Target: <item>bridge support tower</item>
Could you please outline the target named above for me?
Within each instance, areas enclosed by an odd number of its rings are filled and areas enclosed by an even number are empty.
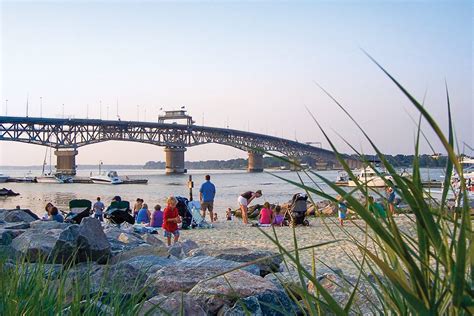
[[[182,174],[188,172],[185,168],[185,161],[184,154],[187,148],[181,147],[165,147],[164,152],[165,150],[165,157],[166,165],[165,170],[166,174]]]
[[[260,153],[249,151],[248,154],[248,166],[247,171],[250,172],[263,172],[263,155]]]
[[[76,156],[78,153],[78,151],[74,149],[59,149],[54,152],[54,153],[57,158],[56,171],[56,173],[61,174],[68,175],[72,175],[72,176],[76,175]]]

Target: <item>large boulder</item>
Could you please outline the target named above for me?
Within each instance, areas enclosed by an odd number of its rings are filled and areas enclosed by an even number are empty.
[[[247,248],[239,247],[237,248],[217,249],[197,249],[190,252],[189,256],[205,255],[214,257],[220,259],[244,263],[252,262],[258,260],[255,264],[259,267],[262,276],[272,272],[277,272],[283,259],[281,255],[272,251],[262,250],[251,250]]]
[[[189,294],[194,295],[201,304],[205,306],[209,313],[213,314],[218,312],[224,305],[233,305],[238,299],[261,294],[265,292],[271,292],[278,293],[283,291],[271,282],[243,270],[236,270],[225,275],[202,281],[195,285],[189,292]]]
[[[26,222],[15,222],[11,223],[7,223],[7,224],[2,226],[1,228],[6,229],[16,230],[21,229],[29,229],[30,227],[30,223]]]
[[[137,234],[127,230],[121,229],[115,226],[109,226],[104,229],[104,232],[111,246],[111,250],[113,255],[115,255],[125,251],[133,249],[138,246],[146,243],[141,237],[141,236]]]
[[[19,255],[25,256],[26,259],[32,262],[36,262],[41,259],[59,263],[74,260],[79,262],[86,261],[94,261],[105,262],[110,255],[110,246],[99,221],[92,218],[84,218],[80,225],[69,225],[64,229],[54,229],[46,230],[30,229],[12,241],[12,246]]]
[[[340,306],[345,306],[350,298],[351,294],[354,290],[354,286],[357,282],[356,278],[332,273],[326,273],[319,277],[318,278],[318,282],[331,296],[338,304]],[[376,311],[371,304],[376,303],[379,302],[376,293],[371,284],[364,280],[359,283],[357,293],[354,298],[353,304],[349,313],[351,315],[371,315],[376,313]],[[308,282],[308,290],[311,294],[316,292],[316,288],[312,282]],[[377,306],[381,309],[383,307]]]
[[[27,230],[21,229],[0,229],[0,245],[10,245],[14,239],[24,233]]]
[[[144,255],[140,256],[136,256],[120,262],[117,264],[124,264],[132,266],[148,275],[154,274],[159,270],[166,266],[173,265],[177,263],[176,259],[170,257],[170,258],[153,255]]]
[[[182,315],[203,316],[207,315],[206,311],[201,307],[194,297],[185,293],[181,292],[174,292],[167,296],[161,295],[155,296],[145,302],[138,313],[139,316],[146,316],[177,315]]]
[[[184,241],[173,244],[169,249],[168,252],[170,255],[181,259],[189,255],[190,252],[195,249],[199,248],[198,244],[195,242],[191,240],[182,240]]]
[[[302,314],[300,309],[296,303],[292,300],[289,297],[284,291],[265,291],[254,296],[250,296],[242,299],[236,303],[232,308],[225,310],[222,314],[226,316],[255,315],[275,316],[296,315],[300,313]]]
[[[164,241],[160,239],[158,234],[144,234],[142,237],[143,240],[148,244],[154,246],[162,247],[166,246],[165,242]]]
[[[4,218],[2,219],[6,222],[32,222],[39,219],[37,215],[26,209],[16,209],[14,210],[7,210],[7,211],[3,213]]]
[[[236,268],[242,265],[242,263],[237,262],[223,259],[219,259],[214,257],[204,256],[194,256],[196,257],[191,257],[183,259],[178,263],[181,265],[185,265],[197,267],[206,267],[214,269],[221,271],[228,271]],[[241,269],[256,275],[260,275],[260,270],[258,266],[252,264],[244,267]]]
[[[60,229],[64,229],[71,225],[70,223],[62,223],[55,221],[51,221],[37,220],[30,223],[30,228],[33,229],[41,230]]]
[[[156,246],[152,246],[148,244],[139,244],[133,248],[124,250],[120,252],[118,252],[108,261],[112,264],[114,264],[131,259],[132,258],[140,256],[151,256],[149,255],[164,257],[168,257],[168,250],[165,245],[160,247]]]

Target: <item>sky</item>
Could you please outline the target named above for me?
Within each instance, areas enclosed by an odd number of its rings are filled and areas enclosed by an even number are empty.
[[[446,84],[448,88],[457,140],[461,151],[463,142],[473,147],[473,6],[471,1],[216,1],[212,2],[104,1],[54,1],[48,2],[0,1],[0,85],[1,115],[26,116],[26,99],[29,103],[29,116],[40,116],[40,98],[44,117],[65,117],[99,118],[102,103],[102,118],[114,119],[118,113],[123,120],[141,120],[156,121],[160,108],[171,110],[185,106],[198,124],[252,131],[302,141],[322,142],[324,148],[330,147],[308,111],[320,122],[340,151],[351,153],[346,141],[364,153],[373,153],[368,143],[347,116],[319,87],[323,87],[346,108],[383,152],[389,154],[413,154],[418,113],[410,102],[389,79],[362,51],[368,52],[418,99],[434,117],[445,133],[447,129]],[[79,148],[78,164],[96,164],[100,159],[106,164],[142,164],[150,160],[164,160],[163,147],[127,142],[105,142]],[[41,165],[46,148],[40,146],[0,141],[0,165]],[[186,160],[228,159],[246,157],[245,152],[223,145],[203,145],[187,149]],[[421,126],[438,153],[444,151],[425,121]],[[421,152],[432,153],[425,140]]]

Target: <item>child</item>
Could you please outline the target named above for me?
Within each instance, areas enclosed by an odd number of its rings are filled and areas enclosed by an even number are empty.
[[[150,213],[148,209],[148,205],[145,203],[141,206],[143,207],[139,210],[136,218],[137,224],[149,224],[150,222]]]
[[[157,228],[162,227],[163,223],[163,211],[161,210],[161,206],[157,204],[154,208],[154,211],[151,218],[151,222],[150,226],[153,227]]]
[[[281,212],[281,208],[278,204],[275,208],[275,212],[273,225],[276,226],[284,226],[284,222],[285,218],[280,212]]]
[[[270,225],[272,224],[274,220],[274,216],[272,210],[271,210],[269,202],[265,202],[262,209],[261,210],[259,216],[259,224],[262,225]]]
[[[346,219],[347,210],[347,206],[345,202],[342,197],[343,196],[338,195],[337,197],[338,203],[338,215],[340,226],[343,226],[343,222],[345,218]]]
[[[380,217],[384,219],[387,218],[387,214],[383,206],[379,203],[374,201],[373,195],[368,197],[369,211],[370,211],[375,214],[376,217]]]
[[[214,213],[213,216],[213,222],[217,222],[218,218],[218,217],[217,213]]]
[[[231,208],[228,208],[226,212],[226,219],[227,221],[231,221],[232,219],[232,217]]]
[[[174,243],[177,243],[179,239],[179,234],[178,223],[182,223],[178,213],[178,209],[176,207],[177,203],[177,199],[172,196],[167,199],[167,206],[164,211],[163,216],[163,225],[162,227],[164,231],[164,235],[167,239],[168,246],[171,246],[171,236],[174,235]]]

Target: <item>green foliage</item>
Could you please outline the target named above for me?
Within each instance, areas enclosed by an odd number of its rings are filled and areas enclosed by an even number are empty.
[[[346,200],[349,208],[355,211],[365,224],[353,223],[365,233],[366,240],[359,240],[344,228],[340,228],[347,235],[347,239],[357,247],[359,254],[345,252],[359,272],[357,280],[345,291],[350,295],[346,306],[337,305],[326,289],[321,285],[312,272],[303,267],[297,254],[293,255],[283,248],[277,239],[262,231],[269,238],[274,242],[290,264],[296,267],[300,276],[300,286],[296,291],[302,299],[302,304],[310,315],[321,314],[321,310],[341,315],[359,311],[354,299],[356,293],[361,296],[363,283],[371,287],[377,299],[366,302],[368,308],[377,313],[404,315],[472,315],[474,311],[474,287],[473,280],[474,246],[472,240],[472,227],[466,183],[461,182],[461,206],[453,210],[447,207],[447,199],[452,169],[462,175],[462,170],[454,150],[454,136],[448,95],[448,112],[449,126],[447,138],[435,121],[419,102],[414,98],[387,72],[377,64],[410,101],[420,113],[415,150],[410,163],[413,167],[413,177],[409,178],[399,175],[395,169],[396,165],[393,160],[382,154],[376,145],[355,120],[338,101],[323,89],[326,94],[347,114],[371,145],[382,165],[394,179],[393,183],[386,180],[387,186],[392,186],[409,206],[413,214],[403,214],[414,223],[412,229],[401,229],[397,223],[397,218],[389,213],[387,219],[377,218],[369,209],[365,203],[361,203],[357,196],[380,195],[378,192],[361,183],[353,190],[348,193],[317,172],[305,171],[308,177],[322,181]],[[420,171],[425,158],[419,155],[419,144],[422,119],[426,121],[444,147],[447,157],[443,160],[446,177],[441,201],[434,203],[422,186]],[[319,123],[313,116],[316,123],[335,153],[337,158],[348,174],[354,179],[356,178],[333,143]],[[309,193],[337,201],[318,188],[289,180],[285,180]],[[372,158],[361,154],[352,148],[359,159],[373,167]],[[315,286],[313,291],[308,290],[302,277],[306,278]],[[324,262],[324,258],[319,258],[315,256],[312,260]],[[330,234],[334,228],[327,226]],[[298,242],[295,237],[295,249]]]

